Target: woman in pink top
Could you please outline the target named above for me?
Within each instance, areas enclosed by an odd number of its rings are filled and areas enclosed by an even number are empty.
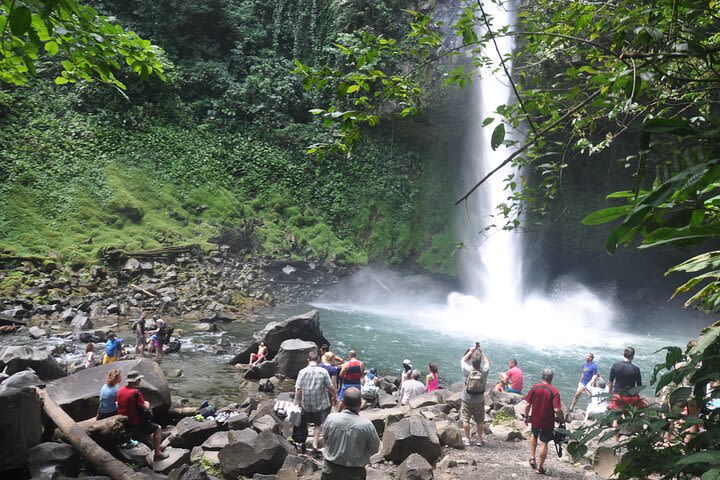
[[[500,381],[494,389],[498,391],[505,391],[518,394],[522,393],[523,383],[523,375],[521,369],[517,366],[517,362],[515,358],[508,360],[508,370],[504,373],[499,373]]]
[[[437,366],[434,362],[430,362],[428,366],[430,373],[426,377],[426,392],[432,392],[439,389],[438,370]]]

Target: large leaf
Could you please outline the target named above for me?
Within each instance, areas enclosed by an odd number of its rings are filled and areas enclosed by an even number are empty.
[[[708,450],[686,456],[678,461],[675,465],[682,466],[697,463],[708,463],[714,465],[720,465],[720,450]]]
[[[671,243],[691,240],[706,239],[712,238],[720,236],[720,225],[707,224],[709,225],[691,226],[680,228],[660,228],[645,236],[643,242],[640,248],[646,248]]]
[[[503,123],[496,126],[492,134],[491,139],[491,147],[494,151],[502,144],[505,138],[505,128]]]
[[[666,273],[679,272],[677,271],[690,272],[696,272],[710,268],[720,268],[720,251],[710,251],[712,252],[707,252],[689,259],[684,262],[669,269]]]
[[[9,21],[11,29],[12,35],[20,36],[27,32],[30,27],[32,20],[32,15],[30,9],[25,6],[16,6],[10,13]]]
[[[597,225],[606,223],[625,215],[632,210],[632,205],[624,205],[622,206],[610,207],[593,212],[584,217],[581,221],[584,225]]]

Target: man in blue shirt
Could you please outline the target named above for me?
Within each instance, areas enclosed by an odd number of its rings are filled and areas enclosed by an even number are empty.
[[[103,365],[110,363],[115,362],[121,357],[122,349],[123,339],[117,338],[114,332],[109,332],[106,344],[106,348],[105,353],[103,357]]]
[[[573,411],[577,401],[583,392],[587,392],[586,387],[590,381],[598,372],[597,366],[594,362],[594,356],[592,353],[588,353],[585,358],[585,361],[576,393],[575,394],[570,407],[570,411]]]

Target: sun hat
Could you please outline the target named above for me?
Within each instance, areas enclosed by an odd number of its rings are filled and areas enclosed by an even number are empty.
[[[141,372],[135,371],[134,370],[129,372],[126,376],[126,382],[129,383],[134,383],[139,380],[145,377],[139,373]]]

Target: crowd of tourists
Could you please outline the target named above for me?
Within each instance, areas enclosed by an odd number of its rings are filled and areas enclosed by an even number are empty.
[[[308,356],[308,366],[301,370],[295,384],[295,403],[301,410],[300,421],[293,431],[293,438],[304,453],[309,424],[314,424],[312,446],[314,453],[321,453],[325,460],[322,478],[326,480],[365,478],[365,465],[369,464],[370,456],[378,450],[379,438],[370,421],[358,416],[359,411],[375,403],[379,392],[377,371],[373,368],[367,368],[354,351],[350,350],[346,361],[323,346],[319,354],[313,350]],[[577,401],[583,393],[590,395],[590,403],[586,411],[586,418],[613,409],[624,411],[631,406],[641,407],[645,405],[637,390],[642,384],[640,370],[633,362],[635,352],[631,346],[624,350],[624,359],[613,364],[607,381],[600,375],[592,354],[587,354],[571,408],[575,408]],[[541,381],[530,388],[526,396],[525,422],[531,426],[530,457],[529,464],[538,474],[544,474],[549,441],[554,437],[556,423],[564,423],[559,391],[552,385],[554,372],[547,367],[541,371]],[[463,444],[484,446],[485,394],[490,364],[478,341],[465,352],[459,362],[464,379],[461,393],[460,419],[464,430]],[[414,397],[442,388],[436,363],[430,363],[423,383],[420,370],[414,369],[410,360],[406,359],[402,363],[400,378],[399,400],[402,405],[409,405]],[[518,394],[523,393],[523,373],[514,357],[507,362],[508,369],[500,374],[495,390]],[[324,452],[318,449],[321,430],[325,446]],[[476,425],[476,435],[472,436],[472,423]]]

